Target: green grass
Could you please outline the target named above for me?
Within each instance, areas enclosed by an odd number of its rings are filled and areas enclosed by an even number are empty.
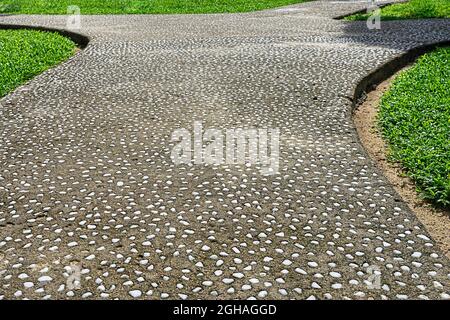
[[[425,198],[434,201],[437,205],[450,206],[450,46],[425,55],[410,69],[400,74],[394,81],[391,88],[382,98],[379,116],[379,124],[383,135],[386,139],[390,148],[389,155],[392,160],[400,162],[408,174],[416,183],[417,188]]]
[[[210,13],[233,12],[245,12],[265,9],[303,2],[308,0],[0,0],[0,12],[9,13],[38,14],[67,14],[67,6],[72,5],[80,6],[81,14],[117,14],[160,13],[164,14],[169,13]]]
[[[56,64],[65,60],[73,54],[75,49],[75,45],[71,40],[56,33],[26,30],[0,30],[0,97],[5,95],[34,76],[42,72]]]
[[[450,18],[450,0],[411,0],[406,3],[395,4],[387,6],[381,9],[381,19],[384,20],[411,19],[436,18]],[[370,14],[362,13],[346,17],[345,20],[353,21],[358,20],[367,20]]]

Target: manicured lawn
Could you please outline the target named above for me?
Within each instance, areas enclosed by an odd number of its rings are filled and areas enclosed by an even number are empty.
[[[390,147],[390,155],[393,160],[400,162],[410,176],[414,179],[419,190],[425,198],[430,199],[441,205],[450,206],[450,46],[425,55],[410,69],[404,72],[395,79],[391,88],[382,98],[379,116],[379,123],[382,132]]]
[[[409,2],[387,6],[381,9],[381,19],[384,20],[409,19],[434,18],[450,18],[450,0],[410,0]],[[365,20],[370,16],[364,13],[350,16],[345,18],[345,20]]]
[[[72,41],[58,34],[37,31],[25,30],[0,30],[0,98],[9,92],[26,81],[56,64],[63,61],[68,58],[74,53],[75,45]]]
[[[67,6],[74,5],[79,6],[82,14],[126,14],[149,13],[209,13],[232,12],[242,12],[259,10],[303,2],[308,0],[0,0],[0,12],[11,13],[40,14],[67,14]]]

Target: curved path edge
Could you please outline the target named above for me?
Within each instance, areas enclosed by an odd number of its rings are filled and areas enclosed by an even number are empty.
[[[355,90],[354,97],[352,115],[358,138],[365,151],[392,186],[397,194],[409,207],[414,214],[427,229],[447,258],[450,258],[450,240],[448,236],[450,212],[447,208],[439,207],[430,201],[422,199],[417,191],[415,182],[405,174],[404,169],[388,160],[387,144],[376,127],[377,123],[376,118],[379,112],[379,107],[382,97],[389,89],[395,79],[401,72],[414,64],[418,58],[441,47],[450,46],[450,41],[443,41],[418,47],[394,58],[382,66],[372,71],[360,82]]]
[[[64,29],[48,27],[40,26],[26,25],[4,24],[0,24],[0,30],[14,30],[27,29],[39,31],[51,32],[55,32],[61,35],[70,39],[77,44],[79,48],[84,49],[89,45],[90,39],[89,37],[83,34]]]
[[[334,15],[350,8],[320,1],[299,6],[285,12],[268,11],[255,14],[180,16],[86,17],[86,32],[92,38],[89,47],[75,60],[33,82],[24,94],[10,95],[5,107],[4,127],[0,134],[5,147],[0,157],[8,165],[2,173],[7,187],[0,186],[6,200],[0,207],[0,215],[7,224],[0,234],[0,246],[8,250],[9,258],[1,279],[0,298],[36,297],[41,298],[194,298],[355,299],[448,299],[449,261],[415,215],[370,158],[357,133],[351,114],[367,91],[425,52],[450,42],[446,33],[437,29],[443,22],[418,22],[417,34],[406,33],[408,23],[389,23],[392,28],[376,32],[366,32],[364,23],[342,23],[331,19]],[[191,119],[202,119],[206,127],[277,126],[285,131],[286,176],[262,178],[251,168],[232,167],[216,172],[209,168],[197,168],[185,179],[185,167],[172,165],[169,156],[172,145],[166,141],[168,132],[191,125]],[[67,282],[61,270],[71,261],[88,271],[80,291],[57,290]],[[38,268],[28,271],[26,283],[41,291],[24,290],[22,270],[53,260],[59,263],[48,267],[48,276],[39,275]],[[33,181],[23,186],[17,177],[20,165],[44,164],[33,172]],[[368,266],[379,267],[382,286],[375,290],[367,285]],[[9,28],[45,28],[22,26],[34,21],[40,25],[44,22],[36,17],[15,17]],[[25,222],[29,208],[54,217],[30,225]],[[63,26],[65,22],[59,17],[49,17],[45,24]],[[44,178],[57,181],[51,189],[39,184]],[[104,227],[116,229],[118,242],[111,239]],[[235,179],[243,170],[256,179]],[[183,213],[177,220],[167,214],[168,209]],[[218,213],[227,212],[223,223],[212,216]],[[281,202],[286,213],[273,216]],[[183,280],[183,269],[197,275]],[[204,198],[205,208],[191,206]],[[208,186],[216,184],[221,188],[211,193]],[[18,151],[29,157],[25,159],[14,157]],[[20,203],[14,198],[26,188]],[[271,229],[265,229],[266,217],[270,217]],[[46,205],[58,200],[62,207]],[[62,235],[51,232],[62,226]],[[94,187],[97,194],[83,194]],[[37,201],[39,193],[48,198]],[[248,200],[238,198],[242,191]],[[189,233],[181,234],[189,224]],[[248,209],[240,205],[248,201]]]
[[[405,52],[394,57],[383,65],[372,70],[358,83],[354,91],[352,100],[353,112],[365,99],[367,94],[375,89],[377,85],[383,82],[408,65],[415,62],[419,57],[440,47],[446,46],[450,46],[450,40],[421,45],[423,46],[415,47]]]

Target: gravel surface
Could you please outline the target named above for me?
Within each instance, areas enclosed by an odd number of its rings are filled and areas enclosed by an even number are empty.
[[[98,16],[82,16],[80,32],[92,38],[89,46],[65,63],[37,77],[0,101],[0,298],[173,299],[265,299],[376,299],[449,298],[450,264],[423,227],[372,162],[360,144],[351,118],[353,89],[368,72],[409,49],[424,43],[450,40],[449,20],[383,22],[381,30],[368,30],[365,22],[343,22],[331,18],[363,8],[364,2],[323,1],[246,14]],[[194,121],[201,121],[204,128],[280,128],[280,167],[278,175],[263,176],[256,165],[175,165],[171,160],[171,132],[182,127],[191,130]],[[65,16],[19,16],[0,16],[1,24],[21,24],[65,28]]]

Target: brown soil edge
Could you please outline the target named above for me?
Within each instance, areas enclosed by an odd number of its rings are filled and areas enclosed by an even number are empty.
[[[395,58],[400,60],[393,64],[398,69],[391,69],[392,72],[397,71],[393,76],[381,71],[376,71],[377,79],[381,79],[383,75],[388,78],[374,88],[373,79],[366,79],[367,85],[372,83],[371,87],[372,91],[366,94],[362,87],[359,87],[360,97],[354,100],[359,103],[354,103],[353,116],[353,120],[361,143],[370,157],[388,180],[402,199],[425,227],[436,243],[446,256],[450,258],[450,210],[438,208],[428,201],[421,199],[412,180],[406,176],[405,172],[400,165],[389,161],[387,156],[388,152],[387,146],[378,129],[377,122],[380,100],[382,96],[389,88],[392,82],[399,73],[400,67],[403,64],[408,65],[418,57],[409,56],[405,58]],[[442,45],[446,45],[449,43],[440,43],[442,44],[426,47],[426,51],[430,51]],[[423,52],[424,48],[415,52]]]
[[[0,30],[14,30],[25,29],[41,31],[50,32],[55,32],[59,34],[72,40],[81,49],[85,49],[90,41],[89,37],[79,33],[73,32],[68,30],[53,28],[37,26],[18,25],[10,24],[0,24]]]

